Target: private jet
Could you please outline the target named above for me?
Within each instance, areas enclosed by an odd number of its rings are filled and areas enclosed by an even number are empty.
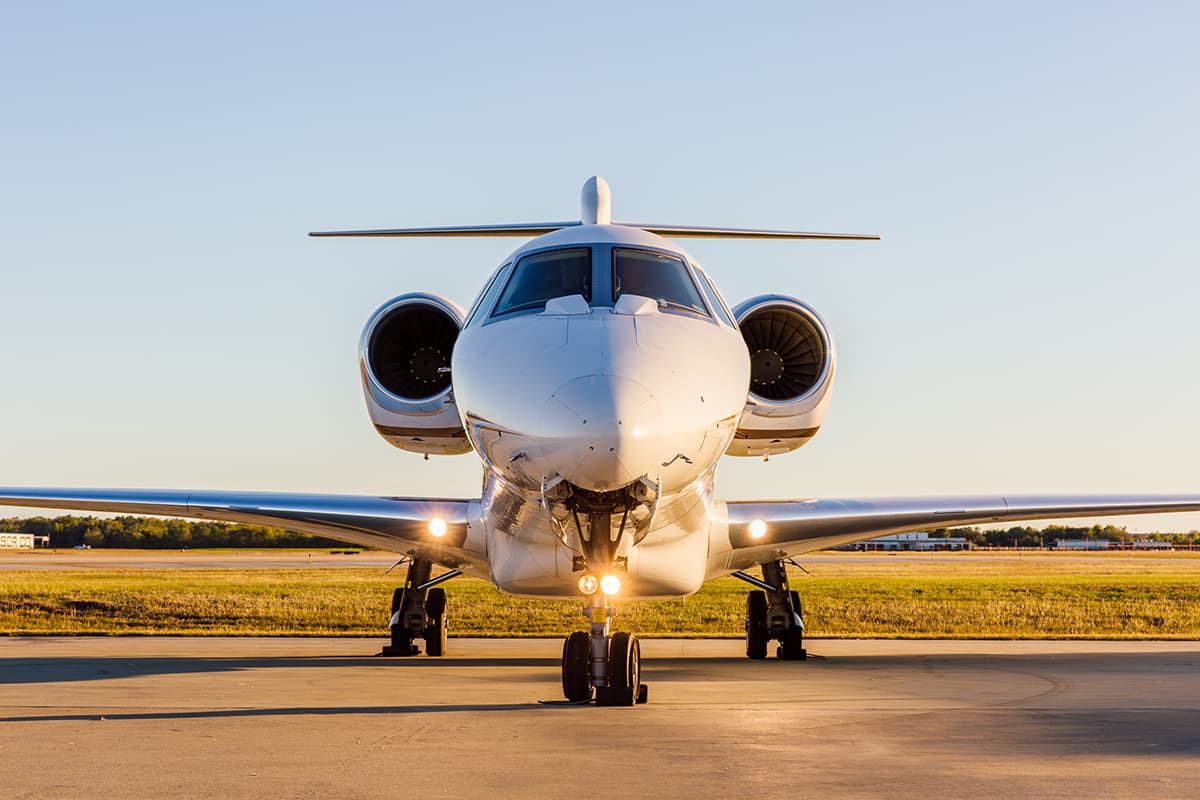
[[[132,513],[272,525],[395,552],[408,564],[405,583],[393,593],[386,655],[404,656],[445,654],[449,618],[444,583],[462,574],[487,580],[508,596],[578,600],[582,608],[581,628],[564,641],[561,669],[563,694],[568,702],[629,706],[647,700],[638,641],[632,631],[612,629],[620,601],[686,598],[708,581],[730,574],[746,582],[745,653],[751,659],[765,659],[772,641],[779,660],[806,658],[802,601],[788,583],[787,565],[807,552],[904,531],[1024,520],[1200,510],[1200,495],[1016,496],[723,500],[714,494],[714,473],[722,455],[767,458],[799,449],[817,435],[828,407],[838,359],[833,338],[823,318],[807,302],[781,294],[756,296],[729,307],[706,270],[674,241],[686,238],[869,240],[878,236],[616,222],[606,181],[594,176],[583,185],[580,220],[499,225],[317,232],[316,237],[500,236],[527,239],[493,271],[469,310],[432,293],[405,293],[386,302],[368,319],[357,352],[368,415],[378,434],[396,448],[427,457],[474,453],[485,465],[480,497],[452,498],[108,489],[0,488],[0,505]]]

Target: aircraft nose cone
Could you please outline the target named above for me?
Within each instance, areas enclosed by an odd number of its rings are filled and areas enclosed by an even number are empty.
[[[664,420],[662,406],[650,390],[641,383],[622,377],[603,375],[590,375],[567,382],[555,390],[543,408],[540,430],[544,458],[570,483],[594,491],[606,491],[624,486],[645,475],[655,476],[662,457],[660,443]]]

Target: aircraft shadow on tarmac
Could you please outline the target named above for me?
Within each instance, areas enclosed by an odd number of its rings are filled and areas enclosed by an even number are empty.
[[[1019,757],[1026,754],[1175,756],[1200,754],[1200,711],[1193,696],[1180,695],[1172,706],[1173,684],[1186,693],[1200,664],[1198,652],[1123,653],[842,655],[802,662],[753,662],[731,657],[665,657],[646,660],[646,678],[652,684],[678,684],[673,693],[686,695],[689,683],[708,680],[742,682],[803,681],[806,671],[815,682],[834,679],[844,695],[847,687],[872,684],[880,671],[931,676],[931,681],[909,681],[893,695],[862,695],[862,707],[842,707],[834,730],[856,718],[884,738],[906,739],[921,729],[927,748],[947,747],[947,752],[975,747],[992,754]],[[0,686],[115,680],[149,676],[268,670],[389,670],[484,668],[519,668],[503,679],[543,685],[538,694],[552,694],[548,686],[557,683],[558,659],[514,657],[385,659],[376,657],[259,656],[250,658],[140,657],[21,657],[0,659]],[[24,713],[0,716],[0,724],[66,721],[150,721],[194,719],[399,715],[454,712],[475,713],[542,714],[578,706],[541,703],[531,698],[528,702],[206,708],[199,709],[82,711],[69,706],[21,708]],[[1075,685],[1073,699],[1062,701],[1055,691],[1029,694],[1016,701],[983,702],[971,697],[949,697],[936,693],[941,678],[1008,672],[1035,684],[1047,682]],[[795,698],[779,702],[750,702],[767,714],[785,714],[792,723],[825,731],[822,702]],[[1078,693],[1093,677],[1117,677],[1125,687],[1118,698],[1101,693],[1080,698]],[[695,713],[722,713],[701,699]],[[665,706],[678,712],[681,700],[676,697]],[[912,700],[928,700],[928,707],[907,705]],[[15,711],[21,700],[5,702]],[[931,687],[926,698],[920,686]]]
[[[350,657],[342,656],[278,656],[274,657],[230,658],[176,657],[102,657],[0,658],[0,684],[47,683],[106,680],[143,676],[276,669],[384,668],[389,669],[424,668],[534,667],[559,668],[560,660],[553,658],[440,658],[385,659],[374,656]]]
[[[360,668],[407,669],[517,668],[530,667],[557,671],[562,666],[558,658],[532,657],[493,657],[397,658],[329,656],[267,656],[242,658],[164,657],[39,657],[0,658],[0,685],[59,683],[109,680],[154,675],[197,674],[251,670]],[[647,669],[677,678],[706,675],[706,669],[716,665],[747,665],[744,658],[716,657],[687,657],[646,660]],[[545,680],[546,675],[505,675],[505,681]],[[779,662],[778,667],[785,668],[800,662]]]
[[[295,716],[390,715],[447,712],[461,712],[528,711],[550,707],[536,702],[512,704],[457,704],[401,706],[367,706],[244,708],[158,712],[104,713],[71,713],[0,717],[0,723],[63,721],[143,721],[185,719],[225,718],[258,718],[282,716]],[[577,706],[563,704],[555,707],[568,708]]]
[[[922,653],[825,656],[813,653],[807,661],[779,661],[773,658],[755,662],[740,657],[718,656],[644,658],[644,668],[658,680],[682,680],[712,678],[718,670],[722,678],[752,682],[778,680],[781,675],[812,668],[851,670],[900,669],[987,670],[1045,674],[1047,678],[1094,670],[1098,656],[1103,659],[1103,672],[1128,674],[1131,680],[1143,676],[1159,676],[1168,669],[1192,671],[1200,667],[1200,652],[1170,651],[1157,653],[1111,653],[996,654]],[[215,658],[193,657],[24,657],[0,658],[0,685],[112,680],[151,675],[197,674],[251,670],[360,668],[381,669],[543,668],[557,671],[561,664],[558,658],[508,656],[427,658],[391,658],[340,656],[266,656]],[[504,676],[506,681],[546,680],[542,674]]]

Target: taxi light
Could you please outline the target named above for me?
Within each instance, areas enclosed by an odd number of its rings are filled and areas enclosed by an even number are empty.
[[[620,579],[614,575],[605,575],[600,581],[600,587],[604,594],[609,595],[615,595],[620,591],[621,585]]]
[[[760,539],[765,536],[767,529],[766,522],[760,519],[754,519],[749,525],[749,535],[755,539]]]
[[[589,596],[595,594],[601,584],[600,580],[595,575],[589,574],[585,574],[579,578],[578,585],[579,591],[583,594]]]
[[[441,537],[446,533],[447,527],[445,520],[439,517],[435,517],[429,521],[428,526],[430,534],[434,537]]]

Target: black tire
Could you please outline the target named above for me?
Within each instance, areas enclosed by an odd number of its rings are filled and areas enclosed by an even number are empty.
[[[425,629],[424,633],[426,653],[429,656],[439,657],[445,655],[446,649],[448,629],[448,616],[443,614],[435,620],[431,620]]]
[[[445,612],[447,607],[447,598],[445,590],[441,588],[433,588],[428,590],[425,606],[427,616],[432,619],[442,616]]]
[[[640,682],[640,643],[633,634],[626,632],[618,632],[611,637],[609,661],[610,685],[615,688],[634,690],[630,697],[631,701],[636,700],[637,692]]]
[[[426,655],[439,657],[445,655],[448,631],[448,622],[446,612],[447,604],[445,590],[440,588],[433,588],[428,591],[425,605],[427,620],[424,632]]]
[[[590,635],[586,632],[578,631],[571,634],[564,642],[562,665],[562,683],[564,695],[569,702],[584,702],[591,699],[593,689],[591,685],[589,670],[590,654]]]
[[[412,642],[413,640],[413,635],[411,631],[401,625],[390,627],[390,645],[385,650],[385,655],[398,656],[410,656],[415,654]]]
[[[783,633],[781,644],[777,651],[778,657],[783,660],[806,660],[806,651],[803,646],[803,632],[798,626],[792,626]]]
[[[768,608],[765,592],[760,590],[755,590],[748,593],[745,627],[746,633],[746,654],[748,658],[755,660],[766,659],[768,642],[767,615]]]

